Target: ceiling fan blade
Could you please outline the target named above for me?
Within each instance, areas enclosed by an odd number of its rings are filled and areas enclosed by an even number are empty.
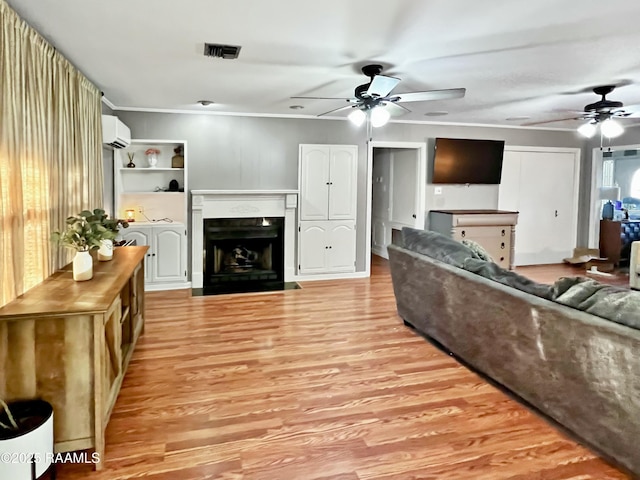
[[[393,95],[391,99],[398,102],[407,102],[428,101],[450,99],[461,98],[465,96],[466,90],[465,88],[457,88],[453,89],[431,90],[430,91],[416,92]]]
[[[317,115],[318,117],[327,115],[341,111],[354,108],[354,106],[352,105],[348,105],[340,107]]]
[[[640,103],[635,105],[631,105],[625,106],[612,112],[613,115],[625,118],[636,118],[640,117]]]
[[[383,108],[384,108],[389,111],[392,117],[393,116],[399,116],[412,111],[407,108],[399,104],[392,102],[385,102]]]
[[[545,124],[564,121],[573,120],[579,120],[584,119],[581,117],[567,117],[569,118],[564,118],[545,121],[533,122],[525,123],[521,125],[525,126],[532,126]]]
[[[384,97],[388,95],[395,87],[400,81],[400,79],[392,77],[381,75],[376,75],[371,82],[366,92],[365,92],[368,96],[373,97]]]

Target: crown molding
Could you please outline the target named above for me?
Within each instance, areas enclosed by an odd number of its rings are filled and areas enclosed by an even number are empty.
[[[155,108],[141,107],[119,107],[114,105],[103,97],[103,102],[115,111],[125,111],[147,113],[159,113],[201,115],[266,118],[299,119],[308,120],[317,120],[348,121],[347,117],[325,116],[320,117],[312,115],[292,114],[249,113],[243,112],[232,112],[205,110],[200,111],[188,109]],[[461,122],[444,122],[413,120],[401,120],[393,119],[388,123],[442,126],[452,126],[505,129],[550,131],[563,132],[575,132],[575,128],[559,127],[523,126],[515,125],[492,124]]]

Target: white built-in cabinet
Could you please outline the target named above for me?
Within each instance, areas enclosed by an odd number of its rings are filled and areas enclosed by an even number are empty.
[[[314,145],[302,144],[299,151],[299,198],[298,271],[300,275],[312,274],[349,273],[355,271],[356,243],[357,173],[358,150],[356,145]]]
[[[124,240],[135,240],[138,246],[144,245],[150,247],[145,256],[145,284],[148,290],[161,290],[171,288],[179,288],[181,284],[187,281],[186,257],[187,247],[187,232],[184,224],[132,225],[121,232]]]
[[[114,190],[115,210],[117,218],[127,218],[127,211],[132,211],[135,220],[128,229],[123,229],[119,232],[125,240],[135,239],[138,245],[148,245],[150,248],[145,259],[145,289],[150,290],[159,290],[185,288],[189,286],[186,270],[188,242],[186,227],[187,217],[187,165],[187,142],[180,140],[145,140],[133,139],[129,147],[114,151]],[[149,156],[144,153],[150,149],[159,151],[155,162],[150,162]],[[128,168],[131,158],[136,167]],[[171,185],[177,183],[178,189],[171,189]],[[182,152],[181,159],[177,148]]]

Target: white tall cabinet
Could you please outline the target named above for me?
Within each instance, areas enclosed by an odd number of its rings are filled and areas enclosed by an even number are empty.
[[[185,141],[177,140],[141,140],[135,139],[127,149],[115,150],[114,159],[115,212],[118,218],[127,218],[127,211],[132,211],[135,219],[127,229],[119,231],[125,240],[135,240],[137,245],[145,245],[150,247],[145,257],[145,290],[162,290],[188,288],[187,260],[188,240],[186,224],[187,218],[187,145]],[[146,153],[150,148],[158,151],[156,164],[152,166]],[[127,167],[132,158],[135,167],[131,168]],[[182,160],[177,156],[181,152]]]
[[[298,271],[300,275],[315,274],[346,273],[355,272],[356,242],[357,172],[358,150],[356,145],[316,145],[302,144],[299,151],[299,188]]]

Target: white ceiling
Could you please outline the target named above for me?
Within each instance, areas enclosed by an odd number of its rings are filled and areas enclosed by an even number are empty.
[[[215,102],[206,111],[290,115],[316,115],[343,105],[342,101],[291,100],[291,96],[351,97],[356,86],[368,80],[360,72],[361,65],[379,62],[386,67],[383,73],[403,79],[394,92],[467,87],[466,98],[406,104],[413,112],[399,118],[405,120],[512,125],[568,117],[564,109],[578,110],[599,99],[589,88],[605,84],[622,85],[607,98],[640,105],[640,2],[633,0],[261,0],[216,1],[212,0],[110,0],[99,2],[83,0],[8,0],[9,4],[103,90],[107,98],[118,107],[129,109],[205,110],[196,101],[205,98]],[[239,58],[233,61],[203,57],[204,42],[242,45]],[[579,121],[548,124],[552,127],[576,127]],[[448,116],[426,117],[426,112],[448,110]],[[513,116],[530,116],[530,120],[506,121]],[[304,110],[290,110],[290,105],[304,105]]]

